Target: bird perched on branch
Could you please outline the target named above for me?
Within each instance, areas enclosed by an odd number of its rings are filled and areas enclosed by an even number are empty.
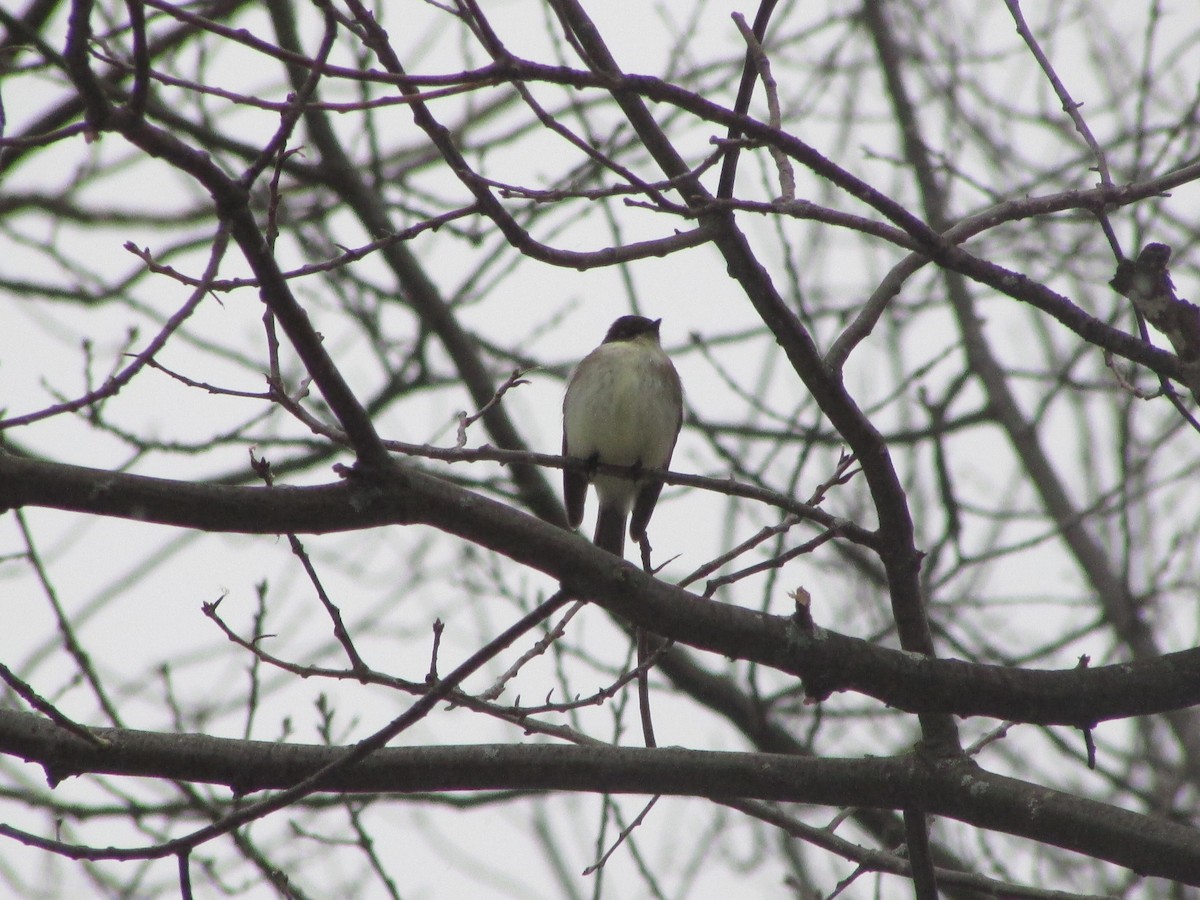
[[[563,455],[587,460],[592,463],[631,467],[638,470],[667,469],[682,423],[682,388],[677,372],[661,346],[659,334],[661,320],[629,315],[620,317],[610,327],[602,343],[579,363],[569,379],[563,403]],[[589,481],[595,486],[599,507],[593,543],[623,558],[625,525],[628,518],[631,538],[641,542],[662,488],[662,481],[565,469],[564,474],[564,496],[568,522],[575,528],[582,521]]]

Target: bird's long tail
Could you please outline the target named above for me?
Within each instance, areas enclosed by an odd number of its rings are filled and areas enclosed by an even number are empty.
[[[624,548],[627,511],[618,505],[612,505],[606,506],[602,504],[599,509],[594,538],[595,545],[619,557],[624,558]]]

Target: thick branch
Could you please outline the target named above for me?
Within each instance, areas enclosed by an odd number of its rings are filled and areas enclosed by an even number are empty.
[[[807,630],[793,620],[703,599],[651,577],[601,551],[579,536],[419,471],[395,466],[381,477],[315,487],[250,487],[206,485],[115,473],[0,455],[0,507],[40,506],[227,533],[327,533],[390,525],[429,525],[502,554],[558,580],[576,596],[587,598],[651,631],[724,656],[754,661],[802,677],[809,695],[821,700],[836,691],[856,691],[908,712],[988,716],[1020,722],[1089,726],[1104,720],[1162,712],[1200,704],[1200,648],[1135,663],[1063,671],[1025,670],[925,657],[881,647],[823,629]]]
[[[353,793],[495,790],[543,790],[750,798],[841,807],[867,805],[878,808],[915,809],[1085,853],[1149,875],[1200,885],[1200,837],[1194,829],[986,772],[964,759],[930,766],[921,756],[853,759],[814,759],[770,754],[589,746],[474,745],[381,749],[325,785],[325,790]],[[44,765],[53,780],[85,772],[154,777],[227,785],[239,793],[289,787],[346,754],[345,748],[161,734],[120,729],[94,729],[111,747],[100,750],[33,714],[0,710],[0,750]],[[119,858],[120,849],[77,847],[72,856]],[[0,834],[38,841],[5,825]]]

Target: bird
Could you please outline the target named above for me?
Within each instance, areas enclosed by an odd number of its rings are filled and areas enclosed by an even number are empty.
[[[563,456],[587,460],[592,464],[624,466],[640,470],[667,469],[682,425],[682,386],[676,369],[659,342],[661,320],[627,314],[614,320],[600,345],[581,360],[569,378],[563,401]],[[662,481],[566,468],[563,472],[564,498],[568,522],[573,529],[582,522],[589,481],[595,488],[599,505],[593,543],[623,559],[626,519],[632,539],[641,542],[662,489]]]

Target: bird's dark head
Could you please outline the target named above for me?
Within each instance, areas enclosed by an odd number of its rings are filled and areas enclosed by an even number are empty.
[[[651,335],[654,341],[658,341],[661,319],[650,319],[642,316],[632,315],[626,315],[615,320],[608,330],[603,343],[630,341],[645,335]]]

